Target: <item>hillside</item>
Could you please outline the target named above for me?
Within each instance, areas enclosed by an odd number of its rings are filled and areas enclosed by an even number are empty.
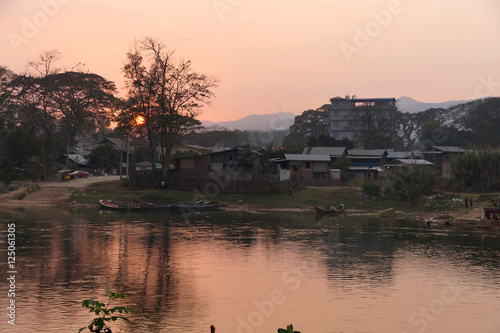
[[[402,112],[414,113],[423,111],[434,108],[439,108],[446,109],[458,104],[470,102],[466,100],[462,101],[458,101],[454,100],[436,103],[431,103],[421,102],[410,97],[403,96],[398,99],[397,98],[399,110]]]
[[[288,112],[279,112],[279,113],[259,115],[250,115],[238,120],[219,122],[213,122],[206,120],[202,120],[202,125],[206,127],[218,126],[226,128],[230,130],[245,130],[250,131],[273,130],[286,130],[294,123],[294,119],[296,115]]]

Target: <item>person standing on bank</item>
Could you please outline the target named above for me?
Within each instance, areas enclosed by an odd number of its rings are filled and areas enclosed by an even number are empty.
[[[465,208],[468,208],[469,201],[467,195],[464,200],[465,206]]]
[[[469,207],[472,208],[473,204],[473,200],[471,196],[469,199]]]

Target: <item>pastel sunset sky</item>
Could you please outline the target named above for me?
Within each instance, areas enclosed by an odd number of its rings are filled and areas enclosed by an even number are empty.
[[[409,96],[423,102],[438,102],[500,95],[500,0],[221,0],[0,0],[0,64],[17,73],[24,72],[27,60],[35,59],[42,50],[58,49],[64,55],[58,64],[68,69],[83,62],[84,68],[115,82],[124,97],[122,67],[127,53],[135,40],[152,37],[162,41],[181,58],[191,58],[195,70],[218,78],[220,83],[211,106],[203,109],[201,120],[222,121],[235,120],[251,114],[268,114],[283,111],[299,114],[327,103],[331,97],[354,94],[360,97],[392,97]]]

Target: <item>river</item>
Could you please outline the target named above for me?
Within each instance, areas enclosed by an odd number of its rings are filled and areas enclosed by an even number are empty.
[[[292,323],[295,330],[305,333],[362,332],[400,333],[423,332],[500,332],[500,235],[498,231],[469,228],[441,228],[404,220],[384,221],[360,215],[346,214],[336,217],[325,216],[319,219],[311,212],[269,212],[263,213],[217,212],[187,215],[172,215],[168,213],[122,213],[98,210],[70,210],[54,208],[1,208],[0,219],[2,226],[0,271],[1,315],[1,332],[77,332],[95,316],[79,306],[84,299],[105,300],[105,290],[122,291],[127,297],[115,304],[133,307],[134,313],[126,315],[130,320],[113,322],[110,326],[114,332],[210,332],[210,325],[215,325],[217,333],[242,333],[273,332]],[[15,263],[9,268],[7,250],[15,250]],[[9,317],[11,301],[15,301],[14,322]],[[9,248],[9,237],[15,237],[15,248]]]

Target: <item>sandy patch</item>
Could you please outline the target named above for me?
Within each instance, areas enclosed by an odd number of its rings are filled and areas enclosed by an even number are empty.
[[[93,184],[116,181],[120,181],[120,176],[110,175],[105,176],[90,176],[87,178],[80,178],[64,182],[56,181],[29,183],[38,185],[41,189],[29,192],[28,187],[22,187],[11,192],[0,195],[0,206],[23,206],[27,205],[32,206],[58,206],[67,205],[67,202],[71,194],[75,189],[87,187]]]

